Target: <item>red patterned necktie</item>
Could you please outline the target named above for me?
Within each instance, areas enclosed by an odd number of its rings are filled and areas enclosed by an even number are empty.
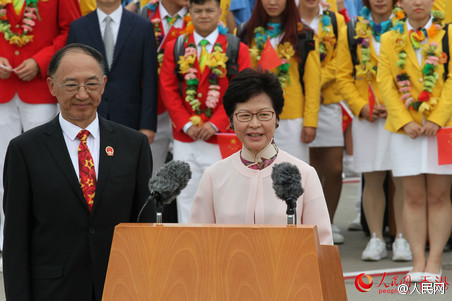
[[[93,200],[95,195],[96,185],[96,178],[94,164],[92,156],[86,143],[86,140],[90,133],[86,130],[82,130],[76,135],[81,141],[78,149],[79,169],[80,182],[83,193],[89,209],[91,211],[93,204]]]

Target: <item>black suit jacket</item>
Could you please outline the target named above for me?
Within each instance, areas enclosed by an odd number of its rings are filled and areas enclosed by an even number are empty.
[[[151,173],[151,155],[147,138],[139,132],[100,118],[100,145],[97,187],[92,212],[89,211],[67,149],[58,117],[50,122],[28,131],[11,141],[7,152],[4,173],[4,189],[5,231],[3,256],[4,268],[4,277],[7,300],[60,301],[78,301],[91,300],[94,288],[95,300],[101,300],[114,227],[121,222],[135,222],[139,210],[149,194],[148,183]],[[148,207],[143,220],[154,221],[154,212]],[[108,145],[114,149],[114,156],[108,156],[105,149]]]
[[[115,46],[113,62],[110,71],[105,58],[105,69],[108,80],[106,86],[98,112],[102,117],[137,130],[142,129],[156,130],[157,122],[157,95],[158,83],[156,54],[157,50],[153,27],[149,20],[123,9],[117,40]],[[95,48],[106,57],[98,19],[97,10],[71,23],[67,40],[67,44],[74,43],[81,43]]]

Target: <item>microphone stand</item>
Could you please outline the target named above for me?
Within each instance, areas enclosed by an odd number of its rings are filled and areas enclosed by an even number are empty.
[[[287,208],[286,212],[287,216],[287,224],[290,225],[295,225],[297,224],[296,207],[296,199],[288,199],[286,200]]]
[[[162,218],[163,210],[165,205],[161,200],[161,196],[158,192],[152,191],[149,197],[148,197],[143,205],[140,210],[137,219],[137,223],[138,223],[140,219],[144,209],[150,202],[151,200],[155,200],[156,206],[156,223],[162,223]]]

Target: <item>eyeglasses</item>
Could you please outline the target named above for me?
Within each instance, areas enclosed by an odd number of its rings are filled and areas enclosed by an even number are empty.
[[[256,113],[244,112],[240,112],[235,114],[236,118],[239,122],[247,122],[251,121],[254,115],[256,116],[259,121],[270,121],[273,117],[275,113],[276,112],[270,111],[263,111]]]
[[[59,86],[62,87],[65,92],[70,93],[77,93],[80,89],[83,86],[88,93],[93,93],[99,91],[100,88],[103,83],[104,82],[89,82],[83,85],[76,84],[74,83],[62,84],[58,83],[55,79],[52,78],[55,83]]]

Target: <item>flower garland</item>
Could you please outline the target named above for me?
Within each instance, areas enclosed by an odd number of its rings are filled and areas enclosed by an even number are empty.
[[[392,19],[384,22],[389,22],[381,26],[380,30],[376,33],[372,25],[373,23],[370,19],[371,10],[365,6],[361,11],[362,19],[360,18],[356,25],[355,30],[356,34],[354,38],[357,40],[358,45],[360,45],[359,56],[359,63],[356,67],[356,77],[363,76],[370,82],[376,76],[378,67],[377,66],[378,62],[371,59],[371,52],[370,45],[372,36],[379,42],[381,34],[392,29],[394,25],[405,18],[405,14],[397,5],[393,10],[394,17]],[[392,27],[387,27],[389,23]]]
[[[211,117],[214,109],[217,107],[220,96],[220,86],[218,85],[219,79],[226,76],[226,63],[228,59],[224,51],[221,43],[216,43],[213,48],[213,52],[208,54],[206,61],[206,66],[208,66],[211,72],[209,75],[209,90],[205,101],[206,108],[203,112],[201,108],[201,103],[198,98],[197,88],[198,90],[199,80],[197,76],[198,70],[193,67],[197,57],[197,49],[195,43],[189,43],[185,49],[184,56],[180,56],[178,63],[180,67],[179,74],[184,74],[184,78],[186,83],[186,94],[185,101],[189,103],[196,115],[191,116],[190,121],[195,125],[201,125]]]
[[[4,7],[8,4],[13,5],[11,0],[0,0],[0,32],[3,33],[4,37],[11,45],[15,45],[18,47],[22,47],[32,41],[34,36],[29,34],[29,33],[33,31],[33,28],[36,24],[35,19],[41,20],[38,9],[37,5],[39,0],[26,0],[25,5],[24,13],[22,19],[22,23],[20,26],[21,29],[16,33],[11,30],[11,25],[8,20],[7,11]]]
[[[276,51],[278,56],[281,60],[282,64],[278,66],[277,76],[282,89],[290,85],[290,75],[289,77],[290,59],[295,55],[295,51],[293,45],[289,42],[285,42],[278,45]],[[263,25],[255,28],[254,32],[255,34],[253,47],[249,47],[250,56],[255,58],[259,62],[261,58],[261,54],[264,48],[269,35]],[[299,31],[300,33],[303,29],[302,23],[300,21],[297,26],[298,33]],[[281,33],[279,32],[276,36],[277,36]]]
[[[437,70],[439,64],[444,64],[446,60],[445,55],[442,51],[437,43],[432,41],[422,46],[421,53],[425,62],[422,69],[423,79],[423,88],[417,99],[414,98],[411,93],[411,84],[410,77],[405,71],[407,53],[402,49],[406,40],[412,41],[412,38],[405,32],[403,27],[397,31],[395,39],[397,47],[396,49],[399,50],[398,56],[398,60],[396,64],[402,71],[397,75],[397,81],[401,95],[401,99],[407,109],[411,108],[421,113],[430,113],[437,103],[437,97],[433,97],[433,90],[439,77]],[[427,31],[428,38],[432,38],[441,30],[442,26],[441,22],[444,18],[444,14],[439,11],[432,11],[433,23],[431,27]],[[416,47],[416,43],[411,46]]]
[[[330,12],[330,7],[329,3],[325,3],[321,2],[321,5],[323,9],[323,13],[320,18],[319,23],[321,25],[319,29],[319,47],[320,59],[322,63],[327,58],[328,52],[332,50],[336,43],[336,39],[331,21]]]
[[[159,47],[164,38],[164,34],[161,29],[160,25],[162,21],[159,17],[154,19],[150,20],[153,25],[157,48]],[[188,12],[184,17],[184,24],[186,24],[185,29],[181,31],[181,34],[189,33],[193,32],[194,28],[192,23],[190,14]],[[159,4],[159,0],[151,0],[143,7],[147,7],[153,14],[158,8]],[[157,54],[158,68],[158,73],[160,73],[160,69],[163,61],[164,49],[160,48]]]

